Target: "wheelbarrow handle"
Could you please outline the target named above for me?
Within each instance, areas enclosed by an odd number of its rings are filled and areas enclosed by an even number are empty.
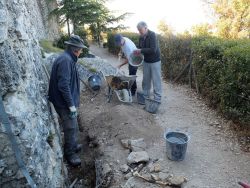
[[[105,81],[106,82],[107,82],[106,78],[103,72],[101,70],[100,72]]]
[[[120,69],[117,68],[116,71],[115,75],[118,76],[120,75],[118,74],[125,75],[125,72],[120,70]]]

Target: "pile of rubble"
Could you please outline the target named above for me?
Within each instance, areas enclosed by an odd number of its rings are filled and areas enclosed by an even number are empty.
[[[138,187],[138,179],[145,182],[151,184],[147,186],[154,187],[162,186],[167,187],[183,187],[187,179],[182,176],[175,176],[169,173],[163,172],[160,163],[158,159],[152,160],[146,151],[146,144],[143,138],[140,138],[135,140],[127,139],[121,140],[121,143],[124,148],[131,150],[127,158],[127,164],[120,165],[120,171],[124,174],[124,178],[128,181],[120,187],[125,188],[134,188]]]

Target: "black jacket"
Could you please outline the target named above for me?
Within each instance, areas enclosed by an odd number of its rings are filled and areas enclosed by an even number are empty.
[[[69,108],[70,106],[74,106],[78,107],[79,106],[80,98],[80,83],[76,67],[76,63],[78,58],[71,52],[70,51],[66,51],[60,55],[55,61],[52,68],[49,87],[49,91],[48,93],[49,97],[49,101],[51,101],[55,107],[62,108]]]
[[[140,36],[139,41],[139,47],[141,50],[141,52],[144,56],[144,61],[147,63],[154,63],[160,61],[160,51],[158,41],[156,35],[153,31],[148,30],[148,34],[147,32],[146,36]]]

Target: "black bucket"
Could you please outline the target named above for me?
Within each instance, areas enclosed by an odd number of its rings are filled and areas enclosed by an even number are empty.
[[[145,109],[146,111],[154,114],[157,113],[159,107],[161,103],[160,102],[153,99],[147,98],[145,98]]]
[[[100,90],[102,81],[100,76],[96,74],[93,75],[88,78],[89,87],[90,86],[92,90],[96,91]]]
[[[190,137],[183,133],[179,132],[166,132],[164,136],[166,140],[166,149],[167,155],[170,160],[176,161],[180,161],[184,160],[187,148],[187,144],[190,138]]]

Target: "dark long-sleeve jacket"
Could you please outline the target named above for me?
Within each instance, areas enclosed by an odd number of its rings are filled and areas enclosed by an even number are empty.
[[[66,51],[60,55],[55,61],[52,68],[49,87],[49,93],[48,91],[49,98],[49,102],[50,100],[53,104],[53,105],[59,108],[69,108],[70,106],[74,106],[78,107],[79,106],[80,98],[80,83],[76,67],[77,58],[73,53],[69,51]]]
[[[160,61],[160,53],[159,44],[156,35],[153,31],[148,30],[148,34],[147,32],[146,36],[140,36],[139,41],[139,47],[141,50],[141,52],[144,56],[144,61],[147,63],[154,63]]]

